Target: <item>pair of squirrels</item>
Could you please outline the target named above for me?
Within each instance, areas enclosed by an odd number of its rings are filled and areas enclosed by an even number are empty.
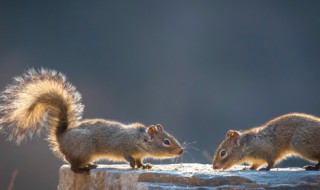
[[[15,78],[13,83],[2,92],[0,106],[0,133],[6,134],[9,140],[14,141],[18,144],[28,136],[32,137],[35,133],[39,135],[43,128],[49,128],[48,141],[51,149],[58,157],[70,163],[72,171],[78,173],[87,172],[91,169],[98,167],[93,162],[100,159],[107,159],[115,161],[127,161],[132,168],[150,169],[152,165],[143,163],[143,158],[156,158],[160,159],[177,157],[183,154],[184,149],[176,139],[171,135],[159,124],[147,127],[139,123],[133,123],[128,125],[113,121],[101,119],[81,119],[84,107],[81,102],[81,95],[72,84],[67,81],[64,75],[53,70],[41,69],[37,71],[31,68],[23,76]],[[213,169],[228,169],[234,165],[246,162],[252,164],[251,169],[258,169],[267,163],[267,167],[263,170],[269,170],[276,164],[288,156],[295,155],[313,162],[318,162],[317,166],[305,166],[306,170],[320,170],[320,143],[317,139],[320,135],[320,118],[306,114],[294,113],[281,116],[268,122],[263,126],[243,131],[230,130],[216,151],[213,161]]]

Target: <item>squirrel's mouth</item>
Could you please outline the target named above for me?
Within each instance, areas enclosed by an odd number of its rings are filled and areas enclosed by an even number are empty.
[[[213,163],[213,169],[221,170],[219,169],[225,170],[231,167],[230,163],[229,165],[224,165],[220,163],[214,162]]]

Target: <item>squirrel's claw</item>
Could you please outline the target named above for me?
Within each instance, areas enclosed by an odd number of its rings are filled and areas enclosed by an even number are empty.
[[[148,163],[149,164],[146,164],[142,165],[142,169],[150,169],[154,166],[153,165]]]
[[[320,170],[320,169],[319,165],[314,166],[312,165],[306,165],[308,166],[304,166],[303,168],[308,171],[313,171]]]

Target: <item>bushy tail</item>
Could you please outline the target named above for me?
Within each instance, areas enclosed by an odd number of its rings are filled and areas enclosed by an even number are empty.
[[[83,106],[81,102],[81,96],[73,85],[66,81],[66,77],[64,75],[53,70],[49,70],[41,69],[37,71],[33,69],[29,69],[23,76],[14,78],[14,82],[5,89],[1,94],[0,113],[0,132],[6,134],[9,140],[14,141],[18,144],[28,136],[31,138],[34,134],[40,135],[41,130],[45,127],[48,126],[50,133],[48,139],[53,149],[58,148],[57,143],[59,135],[63,134],[65,130],[69,127],[75,126],[81,118],[83,110]]]

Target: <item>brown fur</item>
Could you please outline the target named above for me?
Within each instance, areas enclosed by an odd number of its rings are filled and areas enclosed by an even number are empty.
[[[280,162],[287,157],[293,155],[298,156],[309,161],[320,163],[320,141],[317,140],[320,134],[320,118],[310,115],[299,113],[293,113],[278,117],[268,122],[263,126],[243,131],[236,131],[230,130],[222,142],[217,149],[213,161],[213,169],[227,169],[236,164],[240,164],[245,162],[252,164],[251,169],[257,169],[266,164],[268,165],[264,170],[269,170],[276,164]],[[320,164],[306,167],[306,169],[319,169]],[[223,150],[227,153],[223,156],[221,156]]]
[[[75,172],[87,171],[96,166],[91,163],[99,159],[107,159],[117,161],[129,161],[132,168],[136,167],[151,168],[151,165],[147,165],[143,164],[142,160],[147,157],[156,158],[170,158],[178,156],[183,153],[183,149],[177,140],[167,132],[159,125],[147,127],[138,123],[127,125],[118,122],[99,119],[81,119],[83,108],[81,101],[81,95],[76,90],[74,86],[66,81],[66,77],[63,74],[43,69],[36,71],[31,69],[24,76],[15,78],[15,81],[2,92],[1,96],[0,113],[1,117],[0,122],[0,132],[6,134],[9,140],[14,141],[18,144],[28,136],[32,137],[35,133],[39,135],[42,129],[48,126],[49,132],[48,139],[51,148],[57,156],[67,161],[71,164],[71,169]]]

